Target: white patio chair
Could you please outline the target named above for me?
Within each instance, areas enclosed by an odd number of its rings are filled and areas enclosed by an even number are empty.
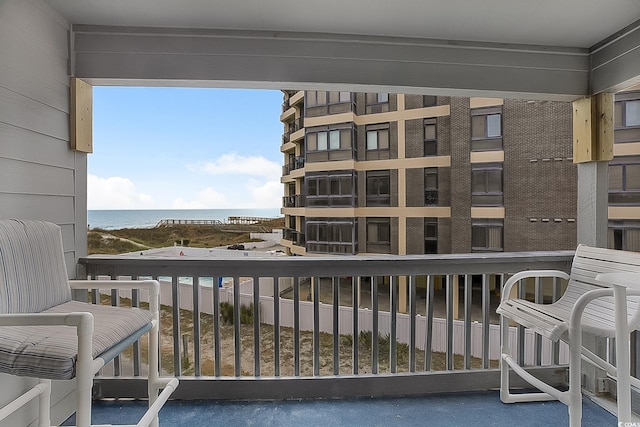
[[[580,245],[576,251],[570,275],[560,271],[528,271],[517,273],[506,282],[502,292],[502,300],[497,310],[501,317],[501,400],[506,403],[552,400],[559,400],[568,406],[571,427],[581,425],[582,409],[581,378],[581,359],[591,363],[606,371],[609,376],[617,381],[618,419],[623,423],[631,420],[630,383],[640,387],[640,381],[630,377],[629,344],[629,331],[637,330],[640,325],[640,253],[611,250]],[[562,391],[545,383],[528,372],[513,359],[509,346],[509,324],[510,320],[554,341],[562,340],[568,343],[570,356],[569,369],[569,389]],[[568,286],[562,297],[553,304],[538,304],[522,299],[510,298],[512,286],[529,277],[557,277],[568,281]],[[582,331],[601,337],[616,338],[616,367],[582,346]],[[509,368],[541,392],[531,393],[511,393],[509,383]]]
[[[60,227],[51,223],[36,221],[0,220],[0,373],[37,378],[37,385],[0,409],[0,421],[37,397],[39,401],[38,426],[50,426],[51,379],[71,380],[75,378],[77,398],[76,421],[78,426],[89,426],[91,422],[91,405],[93,377],[97,371],[145,333],[149,333],[148,363],[149,367],[148,386],[149,408],[138,425],[158,425],[157,413],[179,383],[176,378],[164,379],[159,377],[158,361],[159,287],[158,281],[69,281],[66,268]],[[149,310],[90,304],[71,300],[71,289],[95,289],[101,287],[112,289],[144,289],[149,291]]]

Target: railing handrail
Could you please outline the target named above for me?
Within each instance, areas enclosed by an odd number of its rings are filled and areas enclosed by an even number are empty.
[[[151,274],[195,276],[205,277],[212,276],[246,276],[277,277],[304,276],[334,277],[358,275],[367,276],[378,275],[383,276],[406,275],[490,274],[498,271],[509,273],[525,270],[534,266],[538,269],[556,269],[569,272],[574,251],[537,251],[535,252],[514,252],[418,255],[342,256],[268,258],[209,258],[187,257],[152,257],[140,256],[135,258],[122,256],[94,255],[80,258],[79,263],[86,266],[89,274],[130,275]]]

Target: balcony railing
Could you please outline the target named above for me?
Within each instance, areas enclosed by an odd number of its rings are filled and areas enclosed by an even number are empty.
[[[283,199],[283,207],[288,208],[300,207],[304,207],[305,205],[305,196],[303,195],[293,195],[289,196],[284,196]]]
[[[553,252],[361,257],[340,256],[312,257],[153,258],[142,256],[94,256],[80,259],[89,277],[153,277],[161,280],[162,320],[161,368],[165,374],[182,377],[176,398],[250,398],[333,397],[363,395],[415,394],[428,392],[485,390],[498,387],[499,334],[495,309],[504,275],[526,269],[570,269],[572,251]],[[565,371],[555,366],[566,357],[566,350],[520,328],[512,330],[512,348],[518,349],[518,356],[549,381],[563,384]],[[125,398],[141,396],[145,382],[134,377],[144,370],[142,363],[143,342],[115,361],[111,370],[103,369],[96,391],[100,396]],[[146,301],[143,293],[99,295],[95,290],[91,295],[94,302],[141,305]],[[537,301],[558,299],[563,283],[532,284],[530,291]],[[222,322],[240,318],[229,326]]]
[[[294,159],[289,162],[289,164],[283,166],[283,175],[287,175],[291,173],[291,171],[299,169],[304,167],[305,163],[305,157],[301,156],[300,156],[293,158]]]

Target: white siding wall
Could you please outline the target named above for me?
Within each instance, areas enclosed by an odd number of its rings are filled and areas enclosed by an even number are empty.
[[[60,16],[39,0],[0,0],[0,218],[19,218],[49,220],[62,226],[67,265],[71,278],[76,276],[76,259],[86,252],[86,155],[69,150],[69,91],[67,31],[69,24]],[[0,407],[31,385],[30,380],[0,376]],[[57,423],[70,411],[68,401],[71,382],[64,385],[55,385],[52,400]],[[28,425],[38,413],[34,404],[1,423],[0,426]]]

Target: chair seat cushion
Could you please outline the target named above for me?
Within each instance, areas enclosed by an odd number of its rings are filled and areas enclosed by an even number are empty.
[[[55,379],[71,379],[75,377],[75,365],[77,354],[77,339],[76,328],[65,326],[26,326],[22,327],[0,327],[0,372],[14,375]],[[151,322],[152,316],[149,310],[124,308],[90,304],[74,301],[70,301],[43,311],[49,313],[90,312],[94,315],[93,358],[95,358],[143,328]]]

